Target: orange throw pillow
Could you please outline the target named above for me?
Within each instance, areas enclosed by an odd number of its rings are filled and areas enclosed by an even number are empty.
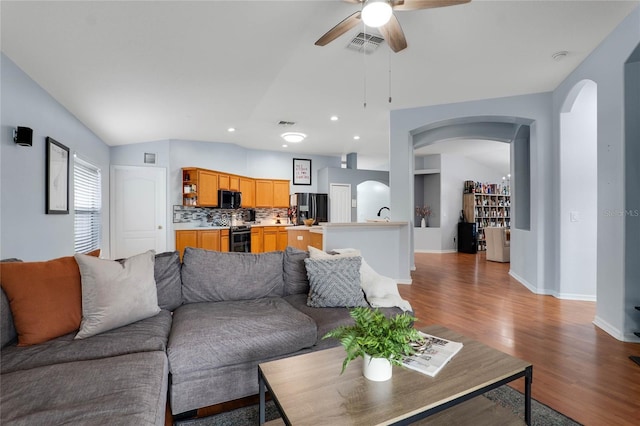
[[[70,333],[79,329],[82,314],[81,279],[78,264],[73,256],[69,256],[44,262],[32,262],[0,263],[0,281],[9,301],[18,337],[18,346],[26,346],[41,343],[60,336]]]

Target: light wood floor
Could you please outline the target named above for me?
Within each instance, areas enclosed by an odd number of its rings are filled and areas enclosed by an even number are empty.
[[[410,301],[418,319],[417,325],[440,324],[510,354],[530,362],[534,365],[532,395],[537,400],[585,425],[640,425],[640,366],[629,360],[628,355],[640,355],[640,344],[620,342],[592,324],[595,314],[595,303],[589,302],[561,300],[551,296],[535,295],[508,275],[510,265],[486,261],[484,254],[451,253],[447,254],[416,254],[416,270],[412,273],[413,285],[399,285],[401,295]],[[522,391],[524,383],[522,379],[513,386]]]

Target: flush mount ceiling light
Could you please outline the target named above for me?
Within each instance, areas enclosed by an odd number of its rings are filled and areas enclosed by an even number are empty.
[[[362,10],[362,19],[365,24],[370,27],[377,28],[389,22],[392,14],[392,8],[387,0],[367,0]]]
[[[295,132],[287,132],[280,135],[286,142],[293,143],[298,143],[302,141],[306,138],[307,135],[303,133]]]
[[[228,128],[227,131],[231,133],[236,131],[236,129],[232,127]]]
[[[330,117],[330,120],[333,121],[338,121],[339,117],[335,115],[334,115]]]
[[[355,140],[359,140],[360,138],[360,136],[356,135],[352,138]]]

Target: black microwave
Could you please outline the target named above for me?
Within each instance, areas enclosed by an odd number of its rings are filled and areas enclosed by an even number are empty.
[[[224,190],[218,190],[218,208],[225,209],[237,209],[241,208],[241,192],[232,191]]]

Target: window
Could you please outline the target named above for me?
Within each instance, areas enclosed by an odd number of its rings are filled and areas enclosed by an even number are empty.
[[[86,253],[100,248],[101,238],[101,178],[100,169],[93,165],[76,157],[74,159],[74,210],[75,214],[74,223],[74,231],[75,253]]]

